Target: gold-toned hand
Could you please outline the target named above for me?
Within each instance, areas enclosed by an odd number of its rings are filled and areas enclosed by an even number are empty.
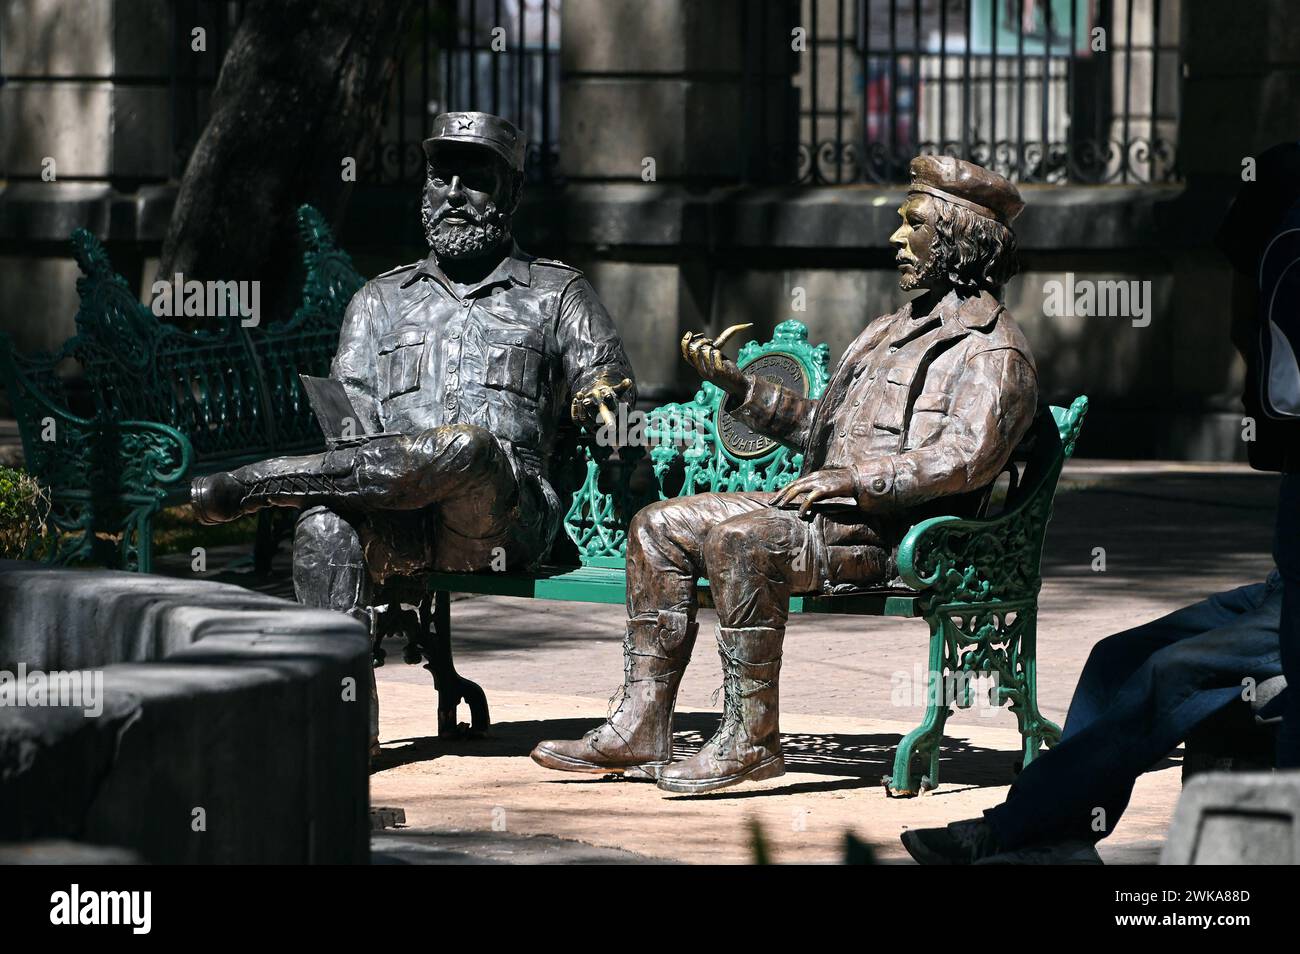
[[[614,409],[618,404],[619,396],[632,387],[632,380],[624,377],[621,381],[612,384],[602,381],[575,395],[571,403],[571,415],[574,421],[585,427],[592,428],[598,422],[613,427],[617,427],[617,417]]]
[[[724,355],[721,349],[734,334],[752,327],[752,323],[741,323],[729,327],[713,339],[701,333],[689,332],[683,336],[680,345],[682,356],[702,377],[728,393],[738,397],[744,395],[748,388],[748,382],[736,364]]]

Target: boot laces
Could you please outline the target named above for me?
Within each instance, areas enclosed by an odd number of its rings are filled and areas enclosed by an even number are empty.
[[[291,474],[266,476],[253,481],[248,487],[241,503],[245,504],[265,496],[306,496],[321,494],[341,495],[334,481],[323,475],[317,474]]]
[[[586,735],[593,738],[607,725],[625,745],[630,745],[630,738],[620,729],[615,720],[630,697],[628,690],[632,682],[633,648],[631,631],[625,634],[623,644],[624,666],[624,678],[622,684],[615,688],[607,702],[607,718],[604,726],[598,726],[588,731]]]
[[[636,681],[658,681],[669,678],[673,673],[664,673],[637,680],[633,680],[634,648],[630,630],[625,636],[623,644],[624,658],[624,678],[622,684],[614,689],[607,702],[607,719],[605,723],[625,745],[630,746],[632,742],[615,721],[629,698],[629,687]],[[600,726],[588,731],[587,736],[594,736],[605,726]],[[660,656],[656,658],[668,658]]]
[[[711,741],[716,747],[721,748],[741,737],[747,736],[744,720],[743,703],[744,698],[770,688],[772,684],[771,680],[760,680],[751,676],[754,686],[747,691],[743,689],[742,677],[747,664],[719,640],[719,651],[723,658],[723,684],[712,695],[710,704],[715,704],[719,690],[723,693],[723,718]]]

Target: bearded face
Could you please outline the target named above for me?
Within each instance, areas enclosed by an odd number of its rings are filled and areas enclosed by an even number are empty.
[[[1015,234],[1006,225],[970,210],[923,193],[910,194],[898,211],[904,222],[889,240],[897,248],[896,263],[900,273],[899,286],[904,291],[957,289],[967,294],[982,289],[997,290],[1017,272]]]
[[[515,182],[504,164],[484,156],[482,149],[459,147],[449,144],[437,153],[436,160],[430,162],[422,203],[422,221],[427,241],[439,260],[457,261],[483,255],[502,245],[510,236]]]
[[[448,207],[445,202],[436,208],[432,189],[426,187],[422,203],[422,221],[427,242],[439,260],[459,260],[479,256],[499,247],[510,235],[511,218],[490,199],[482,210]]]
[[[900,273],[899,284],[903,291],[933,288],[936,282],[944,280],[947,269],[940,249],[935,246],[934,203],[930,196],[918,193],[910,195],[898,211],[903,222],[890,238],[890,242],[897,247],[896,265]]]

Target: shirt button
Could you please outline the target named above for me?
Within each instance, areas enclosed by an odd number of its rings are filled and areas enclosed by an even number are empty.
[[[463,307],[467,309],[471,307],[472,301],[471,299],[467,299],[462,302]]]
[[[872,482],[872,490],[878,493],[885,491],[886,486],[886,482],[884,478],[880,477],[875,477]]]
[[[459,331],[453,331],[449,336],[451,340],[455,340],[459,339],[460,335]]]

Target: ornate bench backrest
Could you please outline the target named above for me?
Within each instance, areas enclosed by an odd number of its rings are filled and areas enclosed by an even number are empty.
[[[327,376],[337,347],[343,316],[350,300],[365,282],[346,253],[336,246],[332,233],[320,213],[310,205],[300,205],[297,215],[303,265],[303,301],[288,321],[269,323],[248,336],[258,361],[266,388],[265,397],[275,431],[276,454],[316,449],[324,443],[320,429],[298,375]]]
[[[255,453],[268,447],[260,388],[237,317],[204,321],[212,327],[189,333],[163,321],[137,299],[124,278],[116,272],[100,242],[87,230],[79,229],[72,234],[73,253],[82,272],[77,284],[80,306],[76,317],[77,333],[63,349],[81,365],[84,383],[92,395],[96,412],[113,420],[140,420],[169,424],[188,436],[198,457],[228,455],[243,450]]]
[[[584,444],[585,479],[574,495],[563,525],[584,566],[623,566],[628,522],[638,509],[654,500],[700,493],[781,489],[799,473],[803,456],[744,427],[721,410],[723,391],[705,381],[691,402],[666,404],[649,412],[641,432],[649,449],[652,487],[639,482],[634,464],[645,452],[634,449],[622,450],[623,465],[601,475],[607,452]],[[809,397],[820,397],[827,383],[830,353],[827,344],[809,345],[807,327],[795,319],[778,324],[770,343],[749,342],[741,349],[737,363],[746,370],[772,376]],[[637,425],[633,423],[628,435],[636,443]]]
[[[1011,469],[1015,475],[1000,512],[975,521],[947,516],[926,519],[912,528],[899,546],[898,563],[901,580],[912,589],[926,590],[933,604],[978,604],[992,601],[1033,600],[1041,584],[1041,553],[1062,467],[1074,449],[1088,405],[1086,396],[1076,398],[1068,408],[1053,406],[1041,412],[1012,458]]]
[[[160,319],[133,295],[126,280],[115,272],[100,242],[83,228],[72,235],[74,254],[83,274],[78,283],[80,306],[76,319],[78,334],[61,351],[80,363],[98,412],[117,420],[155,421],[175,427],[190,439],[197,459],[266,456],[323,446],[321,433],[298,382],[298,372],[324,376],[335,351],[344,308],[362,282],[346,254],[337,249],[319,213],[306,205],[299,210],[305,273],[303,302],[290,321],[243,328],[237,315],[204,319],[212,327],[188,332]]]

